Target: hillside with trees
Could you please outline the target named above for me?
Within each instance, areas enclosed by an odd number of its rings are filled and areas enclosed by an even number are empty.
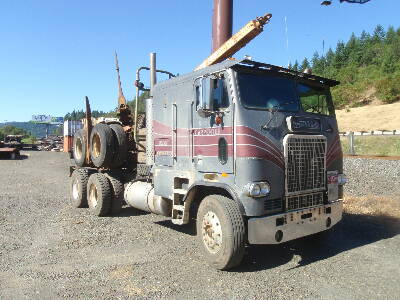
[[[303,71],[307,68],[312,68],[313,74],[335,79],[341,81],[340,85],[332,89],[333,98],[337,108],[353,107],[362,106],[373,102],[377,102],[383,104],[396,102],[400,100],[400,27],[396,30],[392,25],[386,30],[379,24],[372,34],[363,31],[359,37],[353,33],[347,42],[339,41],[334,50],[330,48],[325,55],[321,55],[316,51],[311,59],[305,58],[300,65],[297,61],[288,67],[297,71]]]
[[[68,113],[64,116],[64,120],[80,120],[84,118],[85,118],[85,111],[83,110],[72,110],[74,111]],[[108,112],[94,110],[93,109],[91,113],[93,118],[104,117],[117,117],[117,107],[113,110]],[[149,93],[150,92],[146,91],[139,96],[138,109],[139,113],[144,113],[145,111],[145,99],[149,98]],[[135,103],[135,99],[126,102],[130,108],[132,113],[134,112]],[[116,99],[115,102],[117,102]]]

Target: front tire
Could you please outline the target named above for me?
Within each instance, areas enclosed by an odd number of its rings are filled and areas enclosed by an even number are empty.
[[[204,198],[199,207],[197,215],[197,235],[200,246],[209,264],[217,269],[224,270],[230,269],[240,264],[243,258],[245,250],[245,224],[237,203],[233,200],[221,195],[211,195]]]

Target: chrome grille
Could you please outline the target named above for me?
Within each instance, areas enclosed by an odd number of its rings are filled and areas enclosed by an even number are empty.
[[[284,144],[285,152],[286,174],[286,195],[302,194],[317,191],[325,190],[325,168],[326,146],[326,138],[321,135],[293,135],[291,134],[286,136]]]
[[[318,193],[292,196],[287,197],[287,210],[291,210],[309,207],[313,206],[320,205],[323,203],[323,193],[322,192]]]

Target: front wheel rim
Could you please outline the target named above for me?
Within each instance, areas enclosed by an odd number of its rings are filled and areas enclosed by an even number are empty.
[[[222,247],[222,228],[221,223],[217,215],[213,211],[208,211],[203,217],[201,229],[202,239],[205,246],[208,251],[213,254],[217,253]]]

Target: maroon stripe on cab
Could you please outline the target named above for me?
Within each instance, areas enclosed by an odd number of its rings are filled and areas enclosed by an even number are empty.
[[[330,143],[328,147],[327,154],[328,156],[334,149],[335,151],[335,149],[340,142],[340,138],[339,137],[335,137],[333,141]]]
[[[281,161],[282,163],[284,162],[284,158],[282,153],[276,153],[275,149],[268,143],[261,141],[253,136],[243,135],[238,135],[237,138],[237,145],[243,146],[252,145],[257,146],[263,149],[267,152],[277,160]]]
[[[239,134],[245,134],[253,136],[265,142],[271,146],[271,148],[273,148],[277,155],[282,155],[282,153],[280,149],[269,139],[265,136],[259,133],[253,129],[243,125],[238,125],[236,128],[236,133]]]
[[[210,146],[202,145],[194,145],[194,155],[202,155],[212,157],[217,157],[218,155],[218,146],[213,146],[215,145]],[[233,147],[232,145],[228,145],[227,149],[228,153],[228,157],[232,157],[233,155]]]
[[[218,144],[220,138],[225,138],[228,144],[232,144],[233,142],[233,136],[232,134],[230,135],[224,135],[206,136],[194,136],[194,144],[197,145],[203,145],[214,144]]]
[[[256,146],[242,146],[238,145],[236,149],[236,153],[237,157],[254,157],[268,160],[272,162],[277,166],[282,169],[284,169],[284,163],[280,160],[277,159],[264,149],[261,149]]]
[[[339,147],[328,156],[330,157],[327,157],[327,166],[331,165],[335,160],[341,157],[343,157],[343,155],[342,151],[340,147]]]

